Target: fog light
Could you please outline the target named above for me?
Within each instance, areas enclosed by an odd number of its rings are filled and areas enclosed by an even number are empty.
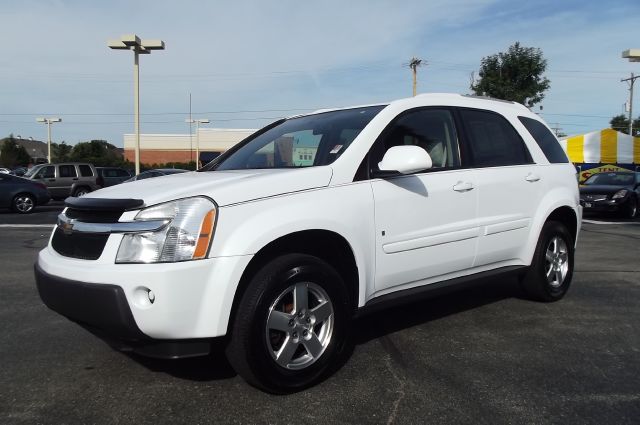
[[[133,292],[133,303],[139,308],[150,308],[155,301],[155,293],[150,289],[146,287],[137,287]]]

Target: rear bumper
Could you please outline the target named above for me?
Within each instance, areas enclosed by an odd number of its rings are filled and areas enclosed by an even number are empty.
[[[123,289],[119,285],[107,284],[93,284],[71,280],[50,275],[43,271],[36,262],[34,267],[37,288],[41,298],[46,306],[60,314],[79,324],[106,341],[113,347],[122,351],[131,351],[152,357],[165,358],[178,358],[205,355],[210,352],[210,339],[163,340],[153,339],[143,333],[138,327],[134,319]]]

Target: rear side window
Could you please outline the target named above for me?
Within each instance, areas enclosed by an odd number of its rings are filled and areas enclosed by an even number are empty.
[[[82,177],[91,177],[94,175],[90,166],[85,164],[81,164],[83,165],[79,165],[79,167],[80,173]]]
[[[519,119],[537,143],[550,163],[568,163],[569,161],[564,151],[555,137],[544,124],[534,119],[523,117],[518,117]]]
[[[118,177],[130,177],[129,173],[124,170],[120,169],[116,169],[118,170],[115,170]]]
[[[499,114],[487,111],[468,109],[461,109],[460,113],[466,129],[474,167],[487,167],[528,164],[532,161],[526,146],[518,133],[508,121]]]
[[[63,178],[67,177],[77,177],[76,170],[74,165],[60,165],[59,168],[59,177]]]

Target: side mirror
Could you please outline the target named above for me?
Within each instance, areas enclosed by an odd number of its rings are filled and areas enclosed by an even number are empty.
[[[381,177],[395,175],[411,174],[420,171],[432,168],[432,159],[425,149],[418,146],[410,145],[393,146],[386,152],[382,160],[378,165],[380,172],[376,172],[376,177]]]

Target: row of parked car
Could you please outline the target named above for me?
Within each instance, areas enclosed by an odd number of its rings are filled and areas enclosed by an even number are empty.
[[[61,163],[57,164],[42,164],[34,166],[22,174],[22,170],[16,170],[0,169],[0,207],[9,208],[16,212],[24,214],[31,213],[37,205],[44,205],[52,199],[64,199],[70,196],[78,197],[101,188],[111,186],[125,182],[133,181],[188,171],[180,169],[157,169],[145,171],[135,176],[131,175],[127,170],[116,167],[97,167],[88,163]]]

